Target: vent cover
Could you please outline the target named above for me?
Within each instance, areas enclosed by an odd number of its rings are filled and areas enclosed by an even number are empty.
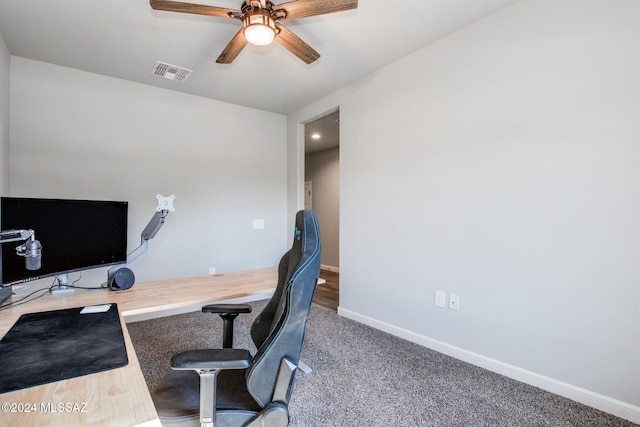
[[[152,72],[152,75],[163,77],[167,79],[180,82],[184,82],[192,72],[192,70],[162,62],[158,61],[155,66]]]

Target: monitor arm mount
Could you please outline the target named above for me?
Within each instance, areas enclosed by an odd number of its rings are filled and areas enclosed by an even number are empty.
[[[0,231],[0,243],[14,242],[19,241],[27,241],[23,244],[16,247],[16,254],[19,256],[25,257],[26,267],[27,270],[37,270],[41,268],[41,254],[42,246],[39,241],[35,239],[35,232],[31,229],[18,229],[14,230]]]
[[[156,211],[147,225],[141,233],[141,244],[135,249],[127,255],[127,259],[124,265],[120,264],[109,269],[107,273],[108,274],[107,283],[109,287],[115,290],[112,286],[115,277],[119,270],[124,269],[131,275],[134,273],[124,267],[128,266],[147,250],[148,246],[148,240],[153,239],[164,223],[164,221],[169,212],[174,212],[173,201],[176,195],[164,196],[157,194],[158,204]],[[129,287],[134,283],[132,278]]]

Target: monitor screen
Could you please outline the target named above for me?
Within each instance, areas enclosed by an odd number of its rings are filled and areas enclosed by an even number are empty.
[[[15,249],[21,242],[8,243],[2,244],[2,285],[8,285],[83,270],[126,262],[128,203],[120,201],[71,200],[54,199],[1,197],[0,202],[1,230],[26,229],[34,229],[35,237],[42,244],[41,269],[27,271],[24,258],[15,254]]]

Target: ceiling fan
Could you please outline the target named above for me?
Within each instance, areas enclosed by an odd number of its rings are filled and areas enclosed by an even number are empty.
[[[274,5],[270,0],[245,0],[240,10],[167,0],[150,0],[151,7],[155,10],[170,11],[196,14],[235,19],[242,21],[242,28],[232,39],[217,59],[216,63],[227,64],[231,63],[248,43],[259,45],[266,45],[275,40],[307,64],[313,63],[321,55],[301,39],[281,24],[280,21],[291,20],[348,10],[357,8],[358,0],[296,0]]]

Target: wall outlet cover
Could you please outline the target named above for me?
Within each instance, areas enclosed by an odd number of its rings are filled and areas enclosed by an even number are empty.
[[[435,300],[434,302],[436,307],[445,308],[446,294],[445,292],[440,290],[436,290],[435,293]]]

